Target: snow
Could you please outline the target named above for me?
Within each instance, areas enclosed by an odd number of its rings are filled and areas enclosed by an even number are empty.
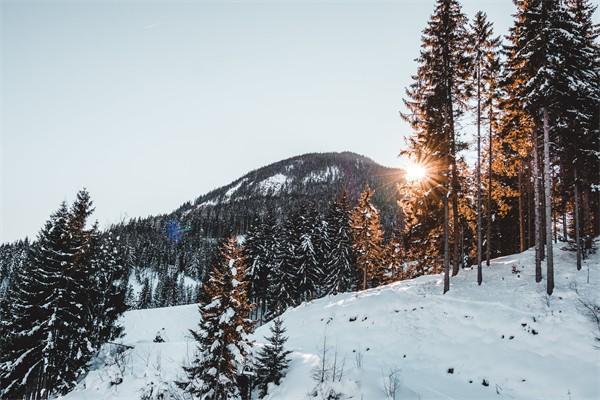
[[[278,173],[265,179],[258,183],[258,186],[263,194],[277,194],[281,192],[281,191],[288,181],[288,178],[285,174]]]
[[[223,203],[227,203],[230,199],[233,194],[240,188],[247,179],[248,178],[243,178],[236,184],[227,190],[225,194],[224,195]]]
[[[303,184],[312,183],[324,183],[336,181],[340,175],[340,169],[336,166],[329,166],[325,169],[320,171],[314,171],[309,174],[303,178]]]
[[[212,206],[217,205],[217,202],[214,200],[207,200],[198,205],[197,208],[205,207],[208,206]]]
[[[484,283],[479,287],[476,283],[476,270],[467,268],[451,279],[451,291],[442,296],[443,280],[442,275],[430,275],[365,291],[322,298],[289,310],[282,315],[289,339],[286,347],[293,351],[289,370],[280,386],[271,386],[267,400],[304,400],[317,384],[313,377],[315,368],[321,364],[323,338],[327,338],[327,364],[332,365],[337,350],[337,376],[343,363],[343,375],[334,384],[328,383],[319,388],[321,393],[331,388],[344,393],[343,399],[387,399],[383,389],[390,384],[389,374],[397,377],[399,388],[396,399],[596,399],[600,398],[600,351],[595,337],[600,335],[597,326],[586,316],[578,298],[599,301],[600,279],[600,254],[591,255],[579,273],[575,267],[575,254],[564,251],[559,243],[555,252],[556,288],[551,298],[545,295],[545,280],[536,285],[532,250],[493,260],[490,267],[484,266]],[[187,329],[196,329],[199,318],[197,306],[190,305],[128,312],[122,317],[126,334],[121,342],[136,347],[129,351],[123,372],[123,382],[117,385],[110,385],[111,367],[96,368],[64,399],[137,399],[145,387],[166,386],[172,381],[183,377],[181,366],[193,358],[195,345]],[[269,325],[264,325],[252,336],[260,345],[269,334]],[[165,343],[152,343],[153,336],[163,328]],[[512,273],[514,265],[520,273]]]

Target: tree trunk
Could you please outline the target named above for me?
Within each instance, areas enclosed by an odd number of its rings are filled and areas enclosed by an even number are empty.
[[[444,211],[444,259],[443,263],[444,271],[444,288],[443,293],[445,294],[449,289],[449,218],[448,193],[444,193],[443,203]]]
[[[556,208],[553,208],[553,239],[555,244],[559,243],[558,242],[557,222],[557,212]]]
[[[519,195],[518,201],[519,215],[519,244],[520,252],[525,251],[525,235],[524,216],[523,193],[523,180],[522,165],[523,164],[519,163],[518,177]]]
[[[583,259],[586,259],[592,247],[592,231],[593,227],[592,224],[591,215],[590,194],[589,185],[583,184],[584,188],[582,194],[581,192],[582,198],[581,202],[582,214],[582,224],[583,254]]]
[[[527,208],[528,206],[527,213],[527,248],[530,248],[535,241],[534,239],[533,218],[533,209],[532,204],[533,202],[531,190],[531,183],[529,179],[526,190],[527,196]]]
[[[567,222],[567,215],[566,206],[565,209],[562,215],[563,241],[566,242],[568,241]]]
[[[538,283],[542,280],[541,263],[541,250],[542,242],[540,239],[541,223],[540,206],[539,208],[540,200],[539,186],[540,186],[537,145],[537,131],[534,131],[534,138],[533,165],[534,185],[534,201],[535,223],[534,221],[535,229],[535,279]]]
[[[477,268],[477,281],[480,286],[482,282],[482,231],[481,226],[482,222],[481,213],[481,134],[480,130],[481,122],[481,110],[480,79],[480,67],[478,64],[477,73],[477,169],[476,173],[477,197]]]
[[[492,137],[493,111],[493,103],[490,101],[489,116],[488,148],[488,182],[487,205],[487,223],[486,246],[486,265],[489,266],[490,264],[491,253],[492,219],[492,213],[491,209],[492,205]]]
[[[552,232],[552,201],[551,192],[550,159],[549,126],[547,109],[544,106],[543,110],[544,152],[544,183],[546,227],[546,253],[547,275],[547,294],[551,295],[554,288],[553,253]]]
[[[578,176],[576,166],[573,173],[575,178],[574,183],[574,208],[575,230],[575,236],[577,256],[577,270],[581,270],[582,264],[581,244],[580,231],[580,214],[578,180]]]

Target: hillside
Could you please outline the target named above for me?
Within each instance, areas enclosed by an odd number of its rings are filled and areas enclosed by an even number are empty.
[[[404,174],[403,170],[384,167],[366,157],[350,152],[339,153],[310,153],[279,161],[254,170],[226,185],[200,196],[193,202],[186,203],[168,216],[191,222],[200,217],[206,219],[217,218],[223,224],[218,230],[241,232],[245,230],[253,217],[268,210],[283,214],[300,201],[312,201],[320,205],[325,204],[343,190],[347,191],[350,199],[354,201],[367,184],[376,191],[374,201],[384,215],[384,224],[391,221],[395,207],[395,184],[400,182]]]
[[[600,358],[598,326],[589,318],[580,300],[599,302],[600,284],[600,253],[591,255],[579,272],[575,270],[573,253],[561,249],[556,251],[556,290],[551,298],[546,296],[543,285],[534,283],[533,251],[494,259],[490,267],[484,267],[484,284],[477,287],[475,270],[464,270],[453,279],[450,292],[442,296],[442,277],[438,275],[425,276],[358,293],[349,293],[316,300],[287,311],[283,316],[289,338],[288,347],[293,351],[290,371],[281,386],[271,388],[268,399],[276,400],[306,399],[317,383],[311,378],[313,369],[321,364],[323,341],[327,338],[327,364],[331,367],[337,350],[337,371],[344,370],[341,379],[332,386],[344,395],[343,399],[385,399],[384,377],[394,370],[399,388],[395,398],[404,399],[594,399],[600,398]],[[99,360],[86,379],[65,399],[133,399],[151,391],[174,390],[168,383],[181,376],[181,364],[191,356],[195,348],[186,330],[195,328],[198,318],[196,305],[160,309],[129,311],[123,318],[126,334],[121,343],[135,347],[126,351],[120,368],[104,366]],[[268,332],[268,325],[258,328],[254,336],[259,344]],[[156,332],[160,331],[165,343],[153,343]]]
[[[349,198],[353,203],[367,184],[375,190],[373,201],[381,213],[382,224],[389,232],[397,217],[397,185],[403,178],[403,170],[384,167],[365,157],[354,153],[344,152],[340,153],[311,153],[276,162],[253,171],[226,185],[199,197],[194,202],[187,202],[174,211],[163,215],[136,218],[112,228],[113,232],[122,239],[130,251],[130,258],[134,266],[165,272],[172,267],[192,277],[200,277],[211,259],[217,239],[229,234],[240,234],[245,232],[257,216],[263,215],[269,210],[280,220],[293,209],[312,203],[322,213],[330,201],[343,190],[347,191]],[[172,226],[176,232],[172,234]]]

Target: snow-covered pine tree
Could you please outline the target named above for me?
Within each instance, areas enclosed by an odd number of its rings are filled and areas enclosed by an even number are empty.
[[[110,231],[102,235],[96,222],[91,230],[90,241],[90,248],[92,252],[90,282],[91,295],[90,300],[92,314],[90,319],[91,325],[93,348],[98,349],[104,343],[120,336],[123,328],[115,324],[117,319],[126,310],[125,298],[127,290],[127,269],[125,265],[124,258],[120,251],[119,239],[114,237]]]
[[[200,317],[199,330],[190,332],[197,343],[197,352],[190,366],[183,367],[187,375],[187,381],[179,383],[194,399],[211,400],[236,400],[240,398],[240,388],[242,384],[244,369],[250,366],[251,349],[252,344],[248,336],[252,329],[252,321],[248,318],[251,308],[248,302],[245,269],[242,253],[234,238],[229,238],[221,245],[219,257],[212,268],[208,280],[203,289],[210,302],[199,305]]]
[[[122,296],[113,297],[114,293],[109,286],[118,281],[118,277],[110,276],[110,283],[103,274],[108,270],[116,271],[115,264],[100,251],[98,228],[90,230],[86,229],[86,222],[92,210],[89,194],[84,190],[79,192],[70,211],[65,203],[51,217],[39,234],[27,263],[11,291],[13,302],[8,309],[10,315],[7,332],[9,337],[3,343],[0,358],[0,397],[17,398],[45,398],[66,393],[73,388],[86,369],[89,361],[100,345],[120,332],[114,323],[124,307]]]
[[[402,245],[400,233],[398,231],[394,231],[388,241],[384,246],[382,259],[383,261],[385,272],[385,282],[395,282],[404,279],[405,255],[402,249]]]
[[[102,266],[103,258],[98,254],[100,250],[99,238],[92,238],[99,233],[87,228],[88,220],[94,209],[91,198],[87,190],[83,189],[78,192],[69,212],[67,245],[72,256],[66,265],[63,275],[64,283],[64,310],[57,315],[63,330],[62,334],[57,336],[64,340],[63,346],[69,350],[70,354],[66,354],[63,367],[65,379],[70,381],[69,387],[64,387],[65,392],[74,386],[77,380],[85,371],[87,364],[97,349],[95,345],[100,343],[99,337],[95,337],[96,329],[95,303],[100,302],[104,295],[95,285],[95,279],[96,267]]]
[[[142,287],[138,296],[137,305],[137,309],[144,309],[151,308],[153,299],[152,287],[148,278],[146,277],[142,283]]]
[[[558,158],[562,166],[572,165],[574,152],[566,151],[569,143],[579,143],[573,136],[573,130],[579,117],[585,103],[582,98],[598,92],[589,87],[598,87],[597,79],[598,73],[593,66],[597,61],[597,53],[587,45],[584,31],[563,0],[534,0],[525,2],[518,2],[515,23],[511,30],[507,49],[506,75],[511,96],[519,99],[524,105],[535,125],[532,142],[541,142],[542,157],[538,157],[537,169],[538,197],[544,197],[544,210],[536,206],[536,212],[545,216],[545,237],[547,270],[547,293],[552,294],[554,283],[552,245],[552,180],[551,171]],[[544,231],[540,225],[542,218],[536,215],[536,225],[539,232]],[[555,144],[568,144],[564,149]],[[539,253],[543,247],[538,246]]]
[[[69,233],[68,229],[69,213],[66,203],[62,203],[59,209],[52,215],[38,235],[28,263],[19,275],[18,284],[11,288],[11,293],[9,339],[4,343],[0,357],[0,398],[42,398],[65,391],[73,385],[71,373],[64,370],[63,361],[71,355],[68,343],[71,330],[61,318],[68,312],[65,276],[65,266],[71,262],[73,255],[68,243]]]
[[[354,253],[356,257],[357,268],[361,271],[362,279],[361,285],[363,290],[371,286],[381,283],[383,280],[381,264],[382,240],[383,236],[378,211],[371,202],[373,191],[367,186],[360,195],[357,206],[353,209],[350,219],[350,224],[352,232]]]
[[[600,184],[600,110],[600,47],[598,40],[600,33],[598,25],[593,23],[593,15],[597,7],[592,5],[588,0],[566,0],[568,13],[576,28],[571,33],[576,50],[568,53],[564,64],[571,71],[569,75],[580,75],[572,80],[573,88],[561,100],[562,109],[568,116],[557,126],[558,136],[557,144],[560,161],[560,191],[563,196],[570,196],[575,223],[573,227],[578,256],[577,268],[581,269],[581,258],[591,246],[591,237],[600,232],[600,189],[594,196],[592,187]]]
[[[263,218],[257,218],[247,233],[243,248],[245,258],[247,265],[247,270],[249,286],[249,297],[250,301],[255,307],[255,318],[261,321],[266,312],[268,296],[269,279],[268,278],[270,273],[276,266],[276,223],[274,215],[269,211]]]
[[[267,320],[279,315],[284,312],[287,308],[298,305],[298,294],[297,287],[298,275],[296,257],[297,252],[296,248],[298,244],[297,238],[298,236],[296,227],[301,224],[301,215],[299,209],[293,209],[288,215],[283,224],[276,229],[274,236],[276,240],[275,256],[276,264],[269,274],[268,303],[268,311]]]
[[[303,212],[300,216],[298,225],[293,226],[294,230],[294,235],[292,239],[295,241],[295,260],[297,275],[297,282],[296,286],[297,290],[298,301],[308,301],[314,298],[318,293],[323,274],[321,264],[322,258],[321,251],[323,246],[321,246],[321,222],[320,217],[313,203],[306,203],[300,208]]]
[[[273,322],[270,328],[271,336],[265,338],[268,342],[258,350],[254,367],[255,377],[254,382],[259,391],[258,395],[261,398],[267,395],[269,382],[279,386],[282,377],[285,377],[289,362],[288,355],[292,352],[284,348],[287,338],[285,335],[286,330],[280,317],[276,318]]]
[[[357,285],[357,273],[353,248],[352,232],[350,226],[350,207],[345,190],[331,204],[328,213],[326,217],[327,223],[328,252],[325,260],[325,277],[324,292],[328,294],[334,294],[351,291],[355,289]]]

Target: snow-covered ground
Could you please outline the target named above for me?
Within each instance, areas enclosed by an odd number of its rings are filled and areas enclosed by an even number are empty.
[[[312,374],[321,361],[324,338],[326,338],[326,362],[330,370],[336,360],[336,382],[326,384],[345,394],[344,399],[386,399],[385,387],[394,381],[398,387],[395,399],[562,399],[569,400],[600,399],[600,343],[594,338],[600,335],[597,325],[586,316],[579,298],[599,303],[600,277],[600,254],[592,255],[579,273],[575,270],[574,254],[559,249],[555,252],[556,288],[551,298],[545,295],[545,281],[535,284],[532,250],[494,260],[490,267],[484,267],[484,283],[478,288],[475,270],[464,270],[452,279],[450,292],[442,296],[442,277],[438,275],[422,277],[366,291],[323,298],[287,311],[283,316],[288,332],[292,360],[288,374],[280,386],[272,387],[267,398],[273,400],[307,399],[317,384]],[[111,386],[110,381],[119,381],[120,370],[116,366],[95,368],[67,399],[134,399],[158,386],[169,390],[167,383],[182,377],[181,365],[192,357],[194,345],[186,330],[197,327],[198,315],[196,305],[134,311],[125,314],[123,321],[126,333],[121,343],[134,346],[121,361],[122,383]],[[255,337],[259,344],[268,333],[268,325],[257,329]],[[164,343],[153,343],[157,331],[161,331]]]

